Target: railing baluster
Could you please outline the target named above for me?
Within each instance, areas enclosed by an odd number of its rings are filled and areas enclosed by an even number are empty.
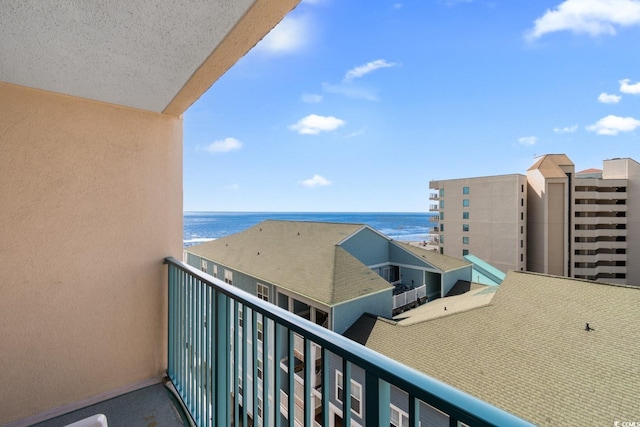
[[[275,420],[274,427],[281,427],[281,404],[280,397],[282,370],[280,366],[280,362],[282,355],[282,331],[283,327],[279,324],[274,322],[274,362],[275,366],[274,379],[274,410],[275,414],[274,422]]]
[[[304,347],[304,388],[304,426],[312,426],[312,419],[311,415],[313,407],[314,400],[311,395],[311,374],[312,368],[315,373],[315,361],[312,361],[311,347],[311,343],[309,339],[303,337]]]
[[[322,426],[329,426],[329,405],[331,389],[330,384],[330,378],[329,374],[330,368],[330,353],[324,345],[322,348]]]
[[[351,363],[347,359],[343,357],[343,368],[342,372],[343,388],[343,427],[351,427]],[[375,426],[375,423],[371,424]]]
[[[270,371],[271,363],[269,362],[271,335],[269,332],[271,323],[266,317],[262,316],[262,329],[263,333],[262,348],[262,354],[263,362],[262,366],[263,370],[263,393],[262,400],[263,398],[262,412],[263,426],[267,427],[270,426],[270,402],[269,397],[271,389],[271,385],[272,381],[270,377]]]
[[[204,274],[192,267],[168,258],[168,344],[167,365],[168,375],[198,426],[249,425],[249,412],[256,426],[260,423],[259,410],[264,426],[281,426],[281,406],[288,406],[288,426],[315,426],[315,387],[316,351],[320,351],[322,360],[321,387],[322,425],[331,424],[333,393],[331,363],[332,355],[342,359],[342,401],[343,426],[349,427],[355,413],[364,414],[361,421],[366,425],[386,425],[390,419],[390,403],[402,406],[411,427],[419,427],[422,402],[449,416],[449,426],[469,425],[488,426],[492,425],[531,426],[527,422],[363,347],[343,337]],[[296,353],[303,351],[302,387],[296,377]],[[391,386],[396,387],[408,396],[405,402],[391,402]],[[358,381],[361,369],[364,373],[364,387],[350,381]],[[419,297],[423,289],[418,289],[406,294]],[[284,376],[280,363],[286,361],[288,373]],[[258,320],[260,320],[262,341],[258,339]],[[360,397],[360,401],[352,400],[352,390]],[[286,390],[288,394],[286,403],[280,396]],[[302,402],[303,407],[296,411],[296,402]],[[238,380],[242,382],[243,393],[241,397]],[[241,329],[239,314],[244,314]],[[296,349],[298,340],[303,346]]]
[[[294,427],[295,413],[295,393],[294,395],[295,388],[294,369],[295,371],[294,342],[294,333],[291,329],[287,330],[288,340],[288,408],[289,414],[288,419],[289,423],[289,427]]]
[[[220,292],[215,292],[215,300],[216,334],[215,336],[217,353],[216,354],[216,369],[215,373],[216,383],[216,398],[214,402],[216,406],[215,413],[216,415],[215,426],[223,426],[229,424],[229,409],[230,405],[229,382],[229,346],[229,308],[228,297]]]
[[[241,395],[242,399],[242,418],[243,426],[248,426],[248,407],[249,401],[247,398],[248,383],[247,385],[247,373],[248,353],[247,344],[248,338],[247,325],[248,323],[247,308],[244,304],[242,307],[242,319],[243,323],[241,339],[242,341],[242,372],[241,376],[242,378],[242,391]]]
[[[234,328],[234,365],[232,381],[233,381],[234,395],[234,425],[238,427],[240,416],[240,397],[239,392],[240,364],[240,344],[241,346],[240,332],[239,311],[241,307],[236,299],[233,302]]]
[[[409,417],[409,427],[419,427],[420,413],[419,404],[416,398],[410,394],[409,394],[408,398],[409,412],[408,411]]]
[[[258,413],[257,409],[258,405],[258,384],[259,380],[258,375],[258,352],[257,329],[257,313],[252,309],[251,326],[252,360],[252,411],[253,425],[257,427],[258,417]]]

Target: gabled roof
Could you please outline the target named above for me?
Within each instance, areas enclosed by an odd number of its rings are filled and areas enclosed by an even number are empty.
[[[564,154],[547,154],[542,157],[527,170],[529,171],[538,170],[545,178],[566,178],[566,174],[560,166],[574,166],[573,162]]]
[[[344,335],[377,351],[534,423],[541,425],[610,425],[612,420],[637,419],[640,377],[638,353],[640,349],[640,326],[637,312],[640,305],[640,288],[612,285],[531,273],[509,272],[500,287],[489,288],[496,293],[489,303],[483,306],[417,323],[408,326],[364,315]],[[481,291],[472,291],[457,297],[461,300],[477,297]],[[447,304],[448,297],[437,301],[442,305]],[[586,322],[593,330],[585,331]]]
[[[338,245],[342,241],[367,226],[360,224],[345,224],[297,221],[284,221],[268,220],[239,233],[185,249],[189,252],[248,275],[275,285],[327,305],[333,305],[362,296],[393,288],[390,284]]]
[[[440,254],[436,252],[417,246],[402,242],[393,242],[398,246],[403,248],[420,258],[439,270],[445,272],[454,270],[471,265],[471,263],[467,261]]]

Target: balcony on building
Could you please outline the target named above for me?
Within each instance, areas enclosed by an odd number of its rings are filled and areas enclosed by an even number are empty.
[[[510,414],[382,356],[317,325],[241,291],[175,260],[182,257],[182,161],[183,112],[267,33],[297,4],[298,0],[215,1],[194,3],[187,8],[180,2],[165,2],[158,6],[113,0],[101,3],[21,1],[0,4],[3,21],[0,36],[11,43],[0,48],[0,53],[10,67],[0,66],[0,211],[2,220],[3,291],[0,300],[0,334],[1,350],[0,426],[58,426],[71,424],[104,411],[110,425],[228,425],[275,424],[276,420],[299,418],[304,425],[329,425],[329,358],[337,356],[343,373],[342,394],[351,396],[351,370],[362,370],[368,374],[364,413],[370,426],[389,424],[389,391],[393,386],[409,393],[412,425],[417,425],[422,410],[443,412],[452,425],[528,425]],[[343,410],[347,415],[357,402],[344,398]],[[318,352],[323,368],[321,381],[316,374]],[[176,414],[172,422],[163,414]]]

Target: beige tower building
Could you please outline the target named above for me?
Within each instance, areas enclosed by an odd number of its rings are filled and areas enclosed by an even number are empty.
[[[442,253],[459,257],[469,253],[477,256],[502,270],[524,270],[620,284],[640,285],[640,263],[632,260],[640,260],[640,164],[631,158],[618,158],[603,161],[603,169],[590,169],[576,173],[574,163],[564,154],[550,154],[539,157],[525,175],[514,175],[434,181],[430,181],[430,188],[437,190],[430,197],[434,203],[430,208],[438,222],[432,241],[437,242]]]
[[[431,202],[430,211],[434,212],[434,222],[439,222],[433,231],[432,242],[437,242],[441,253],[458,258],[468,254],[472,254],[490,263],[502,271],[515,270],[522,271],[526,269],[527,203],[527,181],[525,175],[507,175],[435,181],[430,181],[430,189],[435,190],[430,196]]]

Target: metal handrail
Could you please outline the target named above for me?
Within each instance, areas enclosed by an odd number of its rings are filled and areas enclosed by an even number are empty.
[[[342,358],[345,371],[343,388],[345,397],[350,395],[350,384],[346,378],[350,377],[351,364],[365,370],[365,415],[367,425],[389,425],[389,405],[380,404],[389,398],[389,386],[393,385],[409,394],[409,418],[411,426],[418,426],[419,400],[448,415],[453,422],[460,422],[470,426],[533,426],[529,422],[411,368],[344,337],[230,285],[176,259],[170,256],[164,260],[169,266],[170,289],[179,272],[186,274],[184,282],[208,286],[217,294],[231,299],[263,316],[263,323],[267,318],[289,331],[285,336],[293,344],[293,333],[301,335],[305,340],[306,349],[310,349],[311,343],[315,343],[323,347],[324,371],[328,371],[327,350]],[[214,425],[230,425],[232,422],[223,402],[218,404],[221,412],[217,415],[207,416],[191,413],[200,426],[212,421]],[[210,385],[213,395],[218,392],[217,399],[230,399],[228,376],[224,376],[224,366],[228,367],[231,361],[220,360],[220,375],[226,383]],[[169,377],[175,382],[180,382],[179,373],[172,372],[172,352],[183,351],[181,342],[176,343],[176,337],[171,336],[172,324],[169,328]],[[186,406],[190,411],[208,408],[205,397],[195,396],[193,390],[186,390],[183,384],[175,384],[179,392],[192,394],[185,399],[197,402]],[[229,348],[228,336],[216,335],[222,342],[201,341],[217,350],[202,346],[216,356],[229,357],[229,353],[221,353]],[[228,300],[216,298],[218,304],[208,311],[212,317],[206,321],[212,322],[220,315],[220,326],[224,326],[224,313],[215,313],[215,308],[229,307]],[[279,379],[275,377],[276,391],[274,410],[279,413],[280,404]],[[239,344],[236,337],[233,348],[239,353],[241,346],[243,356],[250,357],[244,344]],[[170,300],[169,309],[170,323],[180,312],[180,307],[173,307]],[[293,345],[289,345],[289,376],[293,375]],[[322,402],[326,420],[328,399],[323,396]],[[349,414],[349,399],[345,399],[345,413]],[[192,375],[183,381],[196,381],[198,375]],[[241,362],[246,376],[246,360]],[[188,387],[198,388],[197,384],[188,383]],[[276,327],[276,342],[280,338]],[[245,382],[243,386],[246,394],[248,386]],[[324,380],[328,379],[328,373],[324,372]],[[243,319],[246,326],[250,319]],[[193,305],[193,301],[181,301]],[[289,402],[293,402],[293,396],[289,396]],[[347,417],[344,425],[350,425]],[[199,374],[204,380],[209,377]],[[289,383],[293,386],[293,376]],[[257,345],[253,346],[255,354]],[[235,389],[237,395],[237,383]]]

